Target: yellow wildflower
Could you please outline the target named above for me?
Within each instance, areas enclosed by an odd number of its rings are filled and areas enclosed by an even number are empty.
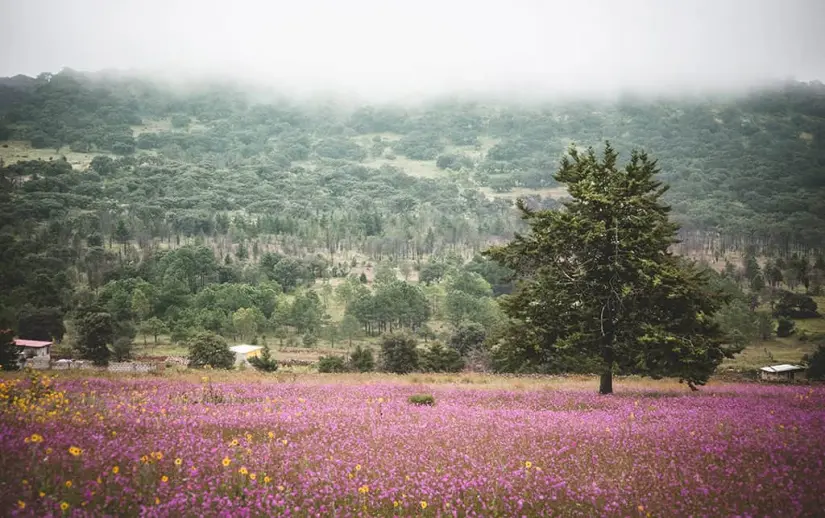
[[[159,451],[155,453],[155,456],[157,460],[161,460],[163,458],[163,454]]]
[[[393,501],[393,506],[396,508],[400,505],[398,501],[396,500]]]
[[[644,512],[645,509],[643,505],[639,505],[638,508],[638,509],[640,512]]]
[[[43,498],[44,496],[45,498],[46,493],[42,491],[39,492],[39,497]]]
[[[257,476],[255,473],[251,473],[249,476],[250,479],[254,481],[256,480]]]
[[[282,445],[286,445],[288,444],[288,440],[287,439],[283,439],[281,442],[284,444]]]
[[[71,488],[73,484],[71,480],[67,480],[65,483],[65,487],[67,488]]]
[[[233,439],[229,445],[233,447],[238,446],[239,443],[237,439]]]
[[[360,471],[362,468],[363,467],[359,464],[358,463],[355,467],[356,472],[357,471]]]
[[[18,500],[17,504],[19,509],[25,509],[26,505],[24,501],[20,500]]]
[[[271,430],[269,433],[268,431],[268,436],[270,439],[274,438],[274,434]]]
[[[222,462],[223,466],[226,467],[230,465],[231,461],[228,457],[225,457]]]
[[[41,435],[37,434],[32,434],[32,435],[30,438],[31,442],[36,443],[38,443],[43,442],[43,438]]]
[[[182,463],[182,459],[180,458],[176,458],[174,462],[174,463],[176,466],[180,466]]]
[[[60,505],[60,507],[62,511],[66,511],[69,507],[69,505],[67,502],[63,501]]]
[[[526,461],[525,463],[525,467],[526,469],[530,469],[532,466],[533,465],[531,461]]]
[[[248,472],[247,468],[243,467],[242,467],[237,471],[242,475],[247,475],[248,473]]]
[[[51,454],[53,451],[53,449],[51,448],[47,448],[46,451],[47,454]]]
[[[271,482],[271,478],[269,476],[265,476],[264,479],[264,483],[268,484],[269,483]]]
[[[118,474],[119,472],[119,466],[114,466],[112,469],[112,473],[114,474]]]
[[[421,500],[420,505],[422,509],[422,510],[427,508],[428,505],[426,501],[422,501]]]
[[[369,486],[367,485],[362,485],[358,490],[360,494],[365,494],[369,492]]]
[[[73,456],[77,456],[81,455],[82,451],[83,450],[77,447],[73,446],[68,449],[69,453]]]
[[[160,504],[160,500],[157,496],[155,499],[155,504],[158,505]]]
[[[168,476],[164,475],[161,478],[161,482],[165,483],[168,482]]]
[[[284,486],[280,485],[278,487],[277,485],[277,489],[280,491],[283,491],[284,490]]]

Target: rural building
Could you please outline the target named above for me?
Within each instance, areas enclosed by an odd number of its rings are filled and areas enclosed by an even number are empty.
[[[760,379],[768,381],[792,381],[805,379],[805,367],[797,365],[782,364],[780,365],[768,366],[760,368]]]
[[[235,355],[235,365],[237,366],[248,362],[248,358],[257,357],[263,348],[262,346],[249,345],[243,344],[245,345],[237,345],[229,348]]]
[[[15,339],[14,342],[18,349],[18,351],[22,357],[26,359],[38,357],[43,357],[50,358],[50,348],[54,342],[46,341],[29,340],[21,339]]]

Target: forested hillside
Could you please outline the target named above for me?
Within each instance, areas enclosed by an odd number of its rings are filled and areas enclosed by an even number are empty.
[[[779,256],[821,249],[825,233],[825,85],[790,83],[732,98],[509,103],[441,99],[413,106],[367,105],[292,100],[227,84],[171,88],[139,78],[65,71],[32,78],[18,77],[0,80],[0,251],[3,316],[15,326],[62,335],[62,317],[73,311],[77,320],[106,311],[120,336],[174,332],[181,338],[199,328],[234,334],[287,327],[313,339],[325,325],[325,307],[316,290],[304,290],[318,279],[361,277],[361,285],[381,276],[372,266],[391,264],[405,281],[386,271],[371,290],[347,280],[338,296],[344,307],[334,320],[352,316],[347,326],[371,333],[399,327],[419,329],[432,317],[455,325],[480,324],[490,331],[501,317],[490,296],[508,290],[505,271],[480,258],[459,271],[463,260],[524,228],[512,201],[525,196],[530,207],[554,208],[565,194],[551,177],[568,146],[599,146],[608,139],[621,154],[638,147],[658,159],[662,179],[672,187],[665,197],[691,246],[706,249],[730,245]]]

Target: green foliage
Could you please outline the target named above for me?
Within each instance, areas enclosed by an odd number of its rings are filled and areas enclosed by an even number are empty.
[[[212,332],[200,332],[191,338],[188,343],[189,353],[189,366],[197,368],[208,366],[213,368],[230,369],[234,366],[235,356],[230,350],[224,338]]]
[[[318,367],[318,373],[342,373],[347,371],[347,366],[344,357],[333,355],[323,356],[319,358]]]
[[[792,335],[796,330],[796,326],[794,321],[786,317],[779,317],[777,321],[776,333],[778,337],[788,337]]]
[[[489,256],[515,271],[521,282],[516,292],[502,302],[505,311],[514,322],[505,338],[506,350],[522,352],[521,365],[552,364],[554,354],[600,359],[601,393],[612,393],[612,376],[615,366],[625,372],[657,377],[674,376],[693,385],[704,384],[722,360],[741,349],[733,344],[727,345],[721,330],[712,319],[724,299],[709,290],[707,277],[692,265],[669,254],[677,227],[668,218],[669,209],[659,201],[666,190],[654,177],[659,173],[655,163],[644,153],[633,152],[629,163],[622,168],[617,167],[618,154],[608,144],[601,159],[590,149],[582,155],[572,146],[555,177],[566,186],[572,198],[562,211],[533,211],[520,200],[518,206],[530,227],[530,234],[519,235],[507,246],[490,249]]]
[[[807,378],[813,380],[825,380],[825,345],[819,345],[812,355],[806,358],[808,367],[807,372]]]
[[[240,335],[242,339],[252,337],[257,335],[258,329],[262,326],[265,321],[264,315],[256,308],[239,308],[232,316],[233,325]]]
[[[486,339],[486,331],[483,326],[477,323],[473,322],[461,325],[454,331],[450,337],[449,345],[463,356],[476,349],[480,348]]]
[[[113,343],[115,339],[114,321],[108,312],[90,311],[81,313],[79,318],[75,319],[75,327],[77,334],[75,347],[81,359],[92,360],[95,365],[104,365],[108,364],[110,353],[108,345]]]
[[[5,371],[13,371],[19,369],[18,356],[19,358],[17,347],[14,343],[14,332],[10,329],[0,330],[0,370]]]
[[[34,340],[51,341],[60,342],[65,334],[64,315],[60,308],[50,308],[46,307],[36,308],[29,306],[24,306],[18,316],[18,334],[21,338]]]
[[[383,370],[393,373],[400,374],[405,374],[417,370],[419,366],[419,358],[417,348],[416,340],[412,337],[408,335],[395,333],[384,336],[381,343],[381,361]]]
[[[774,308],[774,316],[781,317],[802,319],[809,318],[816,318],[820,316],[818,312],[818,307],[816,303],[810,296],[784,291],[780,294],[780,298]]]
[[[255,368],[263,372],[276,372],[279,367],[277,360],[273,358],[269,346],[265,344],[260,355],[249,358],[249,363]]]
[[[372,349],[368,347],[364,347],[357,345],[351,354],[349,360],[349,364],[352,370],[359,372],[372,372],[375,368],[375,361]]]
[[[435,406],[435,399],[432,395],[428,394],[416,394],[408,397],[408,403],[418,406]]]
[[[444,347],[440,342],[432,342],[420,355],[420,369],[426,372],[459,372],[464,369],[465,364],[461,354],[456,350],[450,347]]]
[[[119,362],[131,359],[132,347],[132,339],[124,336],[120,336],[115,339],[112,348],[112,359]]]

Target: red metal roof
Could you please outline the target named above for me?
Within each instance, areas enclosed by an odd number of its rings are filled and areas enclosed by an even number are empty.
[[[16,346],[23,347],[40,348],[52,345],[52,342],[46,341],[42,341],[19,339],[14,340]]]

